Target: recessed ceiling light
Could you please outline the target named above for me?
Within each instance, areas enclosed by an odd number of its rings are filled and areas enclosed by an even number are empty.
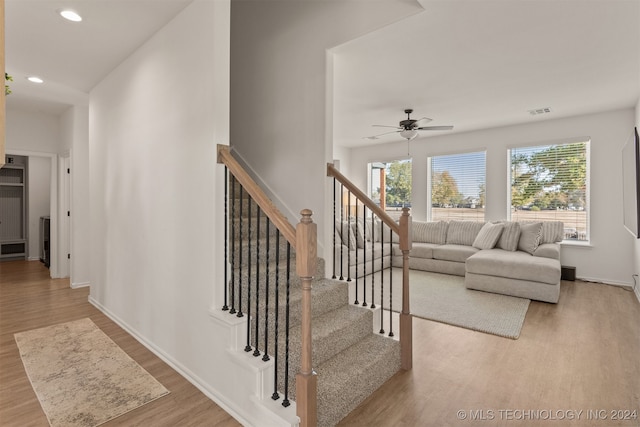
[[[78,22],[82,21],[82,17],[77,13],[76,12],[71,10],[66,9],[64,10],[59,11],[59,13],[62,17],[66,19],[74,22]]]
[[[37,83],[39,84],[44,82],[43,79],[40,78],[36,76],[31,76],[26,79],[33,83]]]

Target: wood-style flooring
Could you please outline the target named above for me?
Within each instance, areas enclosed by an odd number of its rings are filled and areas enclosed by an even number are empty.
[[[418,426],[609,426],[640,427],[640,304],[632,293],[619,287],[575,281],[563,282],[559,304],[531,302],[519,340],[511,340],[425,320],[414,317],[414,354],[412,371],[398,373],[338,425],[345,426],[413,427]],[[171,394],[111,421],[104,426],[234,426],[240,424],[88,302],[88,289],[70,289],[68,279],[49,279],[48,270],[38,262],[0,262],[0,426],[48,426],[47,421],[24,371],[13,336],[17,332],[87,317],[91,319],[133,358],[171,390]]]
[[[123,415],[103,425],[104,427],[119,426],[147,426],[151,427],[178,426],[240,426],[238,422],[186,380],[88,302],[89,288],[71,289],[68,279],[50,279],[48,270],[39,262],[13,261],[0,263],[0,427],[49,426],[48,422],[26,375],[13,337],[14,333],[88,317],[126,352],[169,390],[170,394]]]

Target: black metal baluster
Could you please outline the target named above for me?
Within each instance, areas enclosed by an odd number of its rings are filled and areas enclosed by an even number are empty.
[[[257,204],[256,217],[256,283],[255,306],[255,340],[253,356],[256,357],[261,354],[258,348],[259,346],[259,309],[260,267],[260,215],[261,209]]]
[[[336,237],[337,231],[335,226],[336,222],[336,179],[334,176],[333,181],[333,272],[332,279],[336,279],[336,257],[337,253],[336,246]]]
[[[225,168],[224,203],[224,270],[224,304],[222,308],[223,311],[229,311],[228,300],[228,285],[229,287],[228,270],[229,266],[228,265],[228,227],[229,223],[228,210],[228,178],[229,180],[228,169],[226,165]]]
[[[268,217],[266,220],[266,242],[265,267],[266,271],[265,274],[266,278],[265,287],[265,314],[264,329],[265,327],[264,335],[265,347],[264,354],[262,358],[263,361],[267,361],[271,359],[268,354],[268,335],[269,313],[269,290],[270,270],[269,266],[270,256],[269,258],[270,250],[270,221]]]
[[[367,305],[366,299],[367,277],[367,250],[366,237],[363,247],[363,301],[362,306],[366,307]],[[364,212],[365,224],[366,224],[367,210],[366,206],[364,206]],[[366,225],[365,226],[365,237],[366,235]],[[372,217],[373,219],[373,212]]]
[[[374,262],[375,254],[375,233],[377,225],[375,219],[372,214],[372,228],[371,251],[371,296],[372,304],[371,302],[372,307],[376,307],[374,302],[375,298],[374,286],[375,284],[375,266]],[[382,222],[381,225],[382,228]]]
[[[354,304],[359,304],[358,299],[358,276],[359,278],[358,269],[358,251],[356,248],[356,260],[355,265],[356,263],[355,272],[355,300]],[[356,228],[358,229],[359,226],[358,221],[358,199],[356,199],[356,208],[355,212],[356,220]],[[364,229],[363,231],[363,236],[364,234]]]
[[[348,238],[347,243],[348,241],[347,265],[347,282],[351,282],[351,249],[352,251],[351,242],[352,238],[350,238],[352,230],[351,217],[351,192],[349,189],[348,193],[347,216],[347,234]]]
[[[232,192],[231,215],[231,281],[231,307],[229,311],[230,315],[236,313],[235,306],[235,289],[236,285],[235,280],[235,270],[236,266],[235,261],[236,239],[235,222],[235,203],[236,199],[235,194],[235,184],[236,182],[235,177],[232,176],[232,187],[231,192]]]
[[[243,197],[244,189],[242,185],[240,185],[239,192],[240,207],[239,208],[239,244],[238,242],[239,252],[238,256],[239,260],[239,266],[238,273],[239,277],[238,290],[238,308],[237,317],[243,317],[244,315],[242,311],[242,284],[243,254],[243,207],[244,201]]]
[[[392,325],[393,309],[393,266],[391,265],[389,269],[389,332],[388,337],[394,337]],[[393,235],[393,230],[390,230],[390,247],[392,247]],[[380,333],[385,333],[382,329]],[[382,316],[381,318],[381,325],[382,323]]]
[[[371,279],[372,287],[371,299],[372,301],[370,307],[372,309],[376,309],[375,300],[374,285],[375,281],[374,264],[374,260],[375,256],[374,255],[375,251],[372,251],[372,281]],[[383,239],[382,240],[383,233],[381,233],[381,245],[382,247],[382,243]],[[382,262],[384,258],[382,255],[384,254],[381,254],[381,260]],[[380,304],[382,307],[382,301],[381,299]],[[382,282],[380,283],[381,287],[382,287]],[[381,222],[381,229],[382,227],[383,226]],[[382,269],[381,272],[382,274]]]
[[[290,252],[291,246],[289,242],[287,242],[287,252],[286,275],[286,300],[285,323],[285,369],[284,373],[285,377],[285,385],[284,398],[282,404],[285,407],[291,406],[288,398],[289,382],[289,339],[290,317],[290,265],[291,257]]]
[[[250,344],[251,332],[250,334],[251,328],[251,288],[252,266],[252,248],[251,244],[252,230],[251,221],[252,223],[252,204],[253,200],[250,195],[248,199],[247,226],[248,226],[247,245],[247,269],[248,273],[247,280],[247,313],[248,319],[247,323],[246,344],[244,350],[245,352],[249,352],[253,349]]]
[[[344,238],[344,205],[343,200],[344,190],[344,186],[345,185],[341,184],[341,198],[340,205],[341,203],[340,217],[341,221],[340,222],[341,237],[340,256],[340,276],[339,280],[344,280],[343,271],[343,252],[344,244],[343,246]]]
[[[367,301],[367,241],[364,244],[364,259],[362,262],[362,273],[364,276],[364,284],[362,287],[362,296],[363,300],[362,305],[364,307],[368,306]],[[376,221],[372,210],[371,212],[371,259],[373,259],[373,242],[375,234],[373,231],[375,229],[375,225],[374,225]],[[373,264],[371,264],[371,286],[373,286]],[[371,299],[373,299],[373,293],[371,293]]]
[[[276,261],[275,270],[275,302],[274,337],[275,335],[274,344],[274,391],[271,397],[274,400],[278,400],[280,396],[278,392],[278,346],[279,320],[279,262],[280,258],[279,253],[280,243],[280,233],[279,230],[276,234],[276,240],[275,244],[276,252],[275,257]]]

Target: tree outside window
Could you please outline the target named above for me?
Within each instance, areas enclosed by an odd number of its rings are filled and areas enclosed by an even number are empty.
[[[510,199],[512,220],[562,220],[565,228],[565,240],[588,241],[588,142],[516,148],[510,149]]]

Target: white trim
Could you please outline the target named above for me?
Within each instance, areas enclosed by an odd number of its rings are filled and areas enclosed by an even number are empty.
[[[607,279],[587,277],[581,277],[576,277],[576,280],[592,283],[604,285],[608,285],[620,287],[625,288],[628,290],[633,290],[633,285],[629,283],[611,280],[612,279]]]
[[[90,285],[90,282],[71,282],[71,288],[74,289],[91,286]]]
[[[640,302],[640,287],[638,286],[636,286],[635,291],[636,292],[634,292],[637,298],[638,302]]]
[[[209,386],[208,384],[188,369],[158,348],[139,334],[125,322],[120,319],[113,313],[97,301],[91,296],[89,296],[89,302],[122,328],[144,346],[167,364],[197,388],[204,394],[243,425],[251,425],[251,423],[241,415],[241,408],[235,408],[233,403],[228,401],[223,394]]]
[[[11,155],[48,157],[51,163],[50,178],[50,248],[51,252],[49,269],[51,278],[60,278],[58,271],[59,262],[57,256],[59,253],[58,227],[57,229],[58,219],[58,155],[55,153],[27,150],[6,149],[6,154]]]
[[[536,147],[552,146],[573,144],[586,143],[586,174],[585,181],[586,187],[585,196],[586,228],[587,240],[581,241],[571,241],[573,246],[591,247],[592,243],[591,228],[591,184],[590,180],[591,170],[591,137],[587,136],[577,136],[579,137],[566,138],[552,141],[524,142],[508,145],[507,150],[507,178],[506,182],[507,198],[506,208],[508,220],[512,220],[511,181],[511,168],[512,150],[524,149]]]

